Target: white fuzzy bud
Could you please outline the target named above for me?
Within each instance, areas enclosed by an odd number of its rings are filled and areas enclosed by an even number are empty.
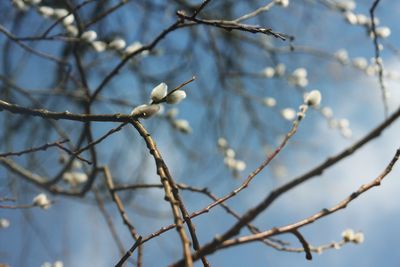
[[[349,58],[347,50],[343,49],[338,50],[335,54],[335,57],[340,63],[345,64],[349,61]]]
[[[83,33],[82,32],[81,39],[87,42],[92,42],[96,40],[97,38],[97,33],[95,31],[91,30],[87,31]]]
[[[92,42],[91,43],[91,44],[93,48],[95,51],[101,53],[99,52],[104,52],[107,46],[105,42],[101,41],[94,41]]]
[[[225,138],[221,137],[219,139],[218,137],[217,143],[219,148],[222,149],[226,149],[228,146],[228,142]]]
[[[165,98],[167,94],[168,87],[165,83],[161,83],[155,87],[154,88],[151,93],[151,100],[155,102],[159,102],[160,101],[164,98]]]
[[[290,0],[275,0],[275,4],[276,4],[285,8],[288,7],[290,2],[288,1]]]
[[[75,15],[71,14],[69,15],[63,19],[63,23],[65,26],[73,24],[73,23],[75,20],[74,16]]]
[[[364,234],[362,232],[359,232],[355,233],[352,241],[356,244],[360,244],[364,242]]]
[[[238,171],[244,171],[246,167],[246,163],[244,161],[240,160],[236,160],[234,165],[234,169]]]
[[[336,4],[339,9],[346,11],[354,10],[356,7],[356,3],[352,0],[343,0],[337,3]]]
[[[342,237],[345,242],[351,242],[354,238],[354,234],[355,234],[353,230],[351,229],[346,229],[346,230],[342,232]]]
[[[345,138],[351,138],[352,136],[352,130],[349,128],[342,128],[341,131],[341,135]]]
[[[159,112],[160,108],[160,106],[155,104],[149,105],[145,104],[136,107],[132,110],[131,115],[136,117],[143,118],[148,118],[154,115]]]
[[[25,2],[32,5],[36,5],[41,3],[43,1],[41,0],[25,0]]]
[[[275,74],[275,69],[271,67],[266,67],[266,68],[262,70],[262,75],[267,78],[272,78]]]
[[[38,206],[43,209],[48,209],[51,205],[51,203],[46,194],[42,193],[40,193],[40,194],[34,197],[33,200],[33,205]]]
[[[174,120],[173,123],[173,127],[177,129],[183,133],[190,133],[192,132],[192,128],[191,128],[189,123],[188,121],[183,119],[178,119],[180,120]]]
[[[67,16],[69,12],[68,11],[68,10],[60,8],[56,9],[54,9],[54,14],[53,14],[57,19]]]
[[[340,128],[348,128],[350,125],[350,123],[348,119],[342,118],[344,119],[340,119],[338,122],[339,129]]]
[[[276,100],[274,98],[270,97],[267,97],[262,100],[263,105],[267,106],[268,107],[274,107],[276,104]]]
[[[121,50],[125,48],[126,47],[126,43],[124,39],[121,38],[117,38],[115,39],[108,44],[108,45],[110,49]]]
[[[87,182],[88,178],[87,174],[82,172],[65,172],[63,175],[63,180],[69,184],[73,186],[76,186],[83,183]]]
[[[176,104],[180,102],[184,99],[186,98],[186,92],[182,90],[177,90],[172,93],[167,95],[166,98],[166,102],[169,104]]]
[[[296,111],[294,109],[290,108],[286,108],[282,110],[281,109],[281,114],[283,118],[290,121],[294,119],[296,116]]]
[[[312,107],[316,107],[319,106],[322,98],[321,94],[319,90],[312,90],[312,91],[306,94],[305,93],[304,99],[304,103]]]
[[[176,117],[178,115],[179,111],[177,108],[173,108],[169,110],[168,110],[166,114],[166,115],[168,119],[172,119]]]
[[[225,156],[228,158],[235,158],[236,153],[235,152],[232,148],[229,148],[225,150]]]
[[[43,17],[48,18],[54,15],[54,9],[50,7],[46,6],[40,6],[42,7],[38,7],[38,13],[43,16]]]
[[[12,5],[13,3],[14,7],[20,11],[26,11],[28,10],[29,6],[25,4],[26,3],[22,0],[12,0]]]
[[[322,115],[326,118],[329,119],[333,117],[333,110],[329,107],[323,107],[321,110]]]
[[[307,74],[307,70],[304,68],[298,68],[294,70],[292,74],[295,78],[306,78],[308,73]]]
[[[354,67],[355,67],[362,70],[366,69],[368,65],[368,63],[367,59],[366,59],[362,57],[356,57],[358,58],[354,58],[352,62]]]
[[[376,31],[377,36],[381,37],[382,38],[386,38],[390,36],[391,32],[390,28],[388,27],[377,27],[375,31]]]
[[[0,229],[3,228],[7,228],[11,225],[10,224],[9,220],[2,218],[0,220]]]
[[[357,19],[357,24],[362,25],[368,25],[370,22],[370,18],[363,14],[358,14],[356,15]]]
[[[135,52],[143,47],[142,43],[135,41],[137,42],[135,42],[130,45],[126,47],[123,53],[126,57],[127,56]],[[145,55],[149,54],[148,53],[148,51],[144,51],[140,54]]]
[[[73,25],[68,25],[64,28],[66,29],[68,35],[72,37],[76,37],[78,34],[79,33],[77,27]]]
[[[344,16],[346,20],[349,24],[353,25],[357,24],[357,16],[352,12],[348,11],[344,13]]]
[[[282,63],[280,63],[276,65],[275,68],[275,74],[278,76],[282,76],[284,75],[286,71],[286,66]]]

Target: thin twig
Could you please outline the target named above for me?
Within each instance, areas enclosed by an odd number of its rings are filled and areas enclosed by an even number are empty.
[[[387,100],[387,89],[385,85],[385,83],[383,79],[383,68],[382,59],[380,56],[380,52],[378,40],[378,36],[376,31],[376,27],[374,14],[375,10],[378,5],[380,1],[381,0],[375,0],[372,5],[369,11],[370,12],[371,24],[371,30],[373,37],[373,41],[375,52],[375,63],[377,64],[378,68],[378,73],[379,83],[381,91],[382,99],[384,107],[384,112],[385,118],[387,118],[389,113],[389,110]]]
[[[64,139],[66,140],[55,141],[57,142],[49,143],[45,144],[38,147],[31,148],[16,152],[12,152],[0,153],[0,157],[18,156],[22,156],[21,155],[35,152],[43,150],[44,151],[51,147],[58,146],[64,143],[69,142],[69,139]]]

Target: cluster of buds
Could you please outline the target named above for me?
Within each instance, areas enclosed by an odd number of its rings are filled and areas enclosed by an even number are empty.
[[[39,194],[33,198],[33,205],[41,208],[46,210],[46,209],[50,208],[51,204],[52,204],[50,200],[48,198],[46,194],[42,193]]]
[[[38,8],[37,6],[37,11],[42,17],[51,19],[56,20],[61,20],[63,26],[68,35],[72,37],[76,37],[78,34],[78,28],[74,25],[75,19],[74,15],[67,10],[62,8],[54,8],[47,6],[39,6]],[[92,35],[89,33],[85,35]]]
[[[192,129],[188,121],[184,119],[178,119],[176,118],[179,112],[177,108],[172,108],[166,113],[166,117],[169,122],[171,123],[172,127],[183,133],[188,134],[192,132]]]
[[[161,107],[161,103],[165,102],[168,104],[177,104],[186,98],[186,93],[182,90],[173,90],[168,93],[168,87],[165,83],[161,83],[155,87],[152,91],[150,97],[151,99],[150,104],[143,104],[136,107],[132,110],[131,115],[137,118],[148,118],[156,114],[160,111]]]
[[[19,11],[21,11],[23,12],[28,10],[30,6],[35,6],[41,3],[42,0],[12,0],[12,3],[15,8]]]
[[[261,73],[262,76],[267,78],[280,77],[284,75],[286,70],[286,66],[284,64],[280,63],[273,67],[267,67],[262,70]]]
[[[341,11],[344,18],[349,24],[353,25],[357,25],[365,27],[371,38],[374,38],[374,34],[372,31],[372,21],[369,15],[361,14],[357,14],[353,12],[356,7],[356,3],[353,1],[346,0],[348,1],[343,1],[336,3],[336,7]],[[384,26],[376,27],[375,30],[377,36],[383,38],[388,38],[391,34],[391,28]],[[374,24],[377,25],[379,24],[379,19],[374,17]]]
[[[320,91],[316,90],[311,91],[304,94],[304,100],[303,104],[299,106],[299,109],[297,113],[296,112],[293,108],[285,108],[280,111],[281,116],[286,120],[291,121],[295,119],[299,121],[303,119],[309,107],[317,108],[320,104],[322,98],[321,95]]]
[[[291,85],[298,86],[302,88],[306,87],[308,84],[308,80],[307,76],[308,74],[306,69],[304,68],[298,68],[293,71],[293,73],[289,76],[288,80]]]
[[[356,244],[360,244],[364,242],[364,234],[361,232],[355,232],[355,231],[351,229],[348,229],[342,232],[342,237],[344,242],[351,242]]]
[[[127,45],[125,40],[119,37],[115,38],[109,42],[98,40],[98,34],[93,30],[87,30],[82,33],[79,38],[84,42],[89,44],[96,52],[100,53],[106,51],[106,50],[118,52],[123,57],[135,52],[143,47],[141,43],[136,41],[129,45]],[[57,20],[62,20],[62,24],[64,27],[68,36],[73,37],[78,37],[79,33],[78,28],[74,24],[75,19],[73,14],[71,14],[68,10],[61,8],[54,8],[47,6],[37,6],[37,11],[41,16],[45,18],[49,18]],[[25,3],[29,3],[31,5],[35,4],[35,5],[39,4],[42,0],[13,0],[15,6],[19,6],[26,5]],[[143,51],[140,55],[147,55],[149,51]]]
[[[9,220],[2,218],[0,218],[0,229],[3,228],[7,228],[11,225],[10,224]]]
[[[233,174],[235,177],[239,177],[239,172],[243,171],[246,167],[246,163],[244,161],[236,159],[236,154],[234,150],[229,146],[228,142],[225,138],[221,137],[220,137],[217,142],[218,147],[221,152],[223,152],[224,156],[224,162],[227,167],[231,170],[232,170]]]
[[[87,182],[88,178],[87,174],[82,170],[82,164],[79,160],[75,159],[72,162],[70,171],[66,171],[63,175],[63,181],[64,181],[73,187],[77,187],[79,185]],[[61,164],[65,164],[68,160],[68,156],[65,154],[61,154],[60,157],[59,161]]]
[[[377,75],[379,72],[379,67],[378,63],[383,64],[381,57],[377,59],[374,57],[370,59],[370,63],[365,57],[360,57],[350,58],[348,53],[346,49],[341,49],[334,53],[334,58],[340,63],[344,65],[351,65],[358,70],[363,71],[366,75],[371,76]],[[383,74],[385,78],[393,80],[400,80],[400,73],[396,71],[389,71],[383,70]],[[382,45],[379,44],[379,47],[382,51]]]
[[[45,262],[40,266],[43,267],[62,267],[64,266],[63,262],[58,260],[58,261],[53,262],[55,263]]]
[[[333,129],[337,128],[339,129],[342,136],[346,138],[351,138],[352,134],[352,130],[350,128],[350,121],[344,118],[340,119],[335,119],[333,115],[333,111],[330,107],[326,106],[320,109],[321,113],[328,122],[329,127],[333,128]]]

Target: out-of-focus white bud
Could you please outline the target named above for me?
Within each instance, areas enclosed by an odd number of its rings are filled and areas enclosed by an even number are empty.
[[[321,94],[319,90],[313,90],[308,93],[305,94],[304,99],[304,103],[312,107],[316,107],[319,106],[322,98]]]
[[[282,110],[281,109],[281,114],[283,118],[290,121],[294,119],[296,116],[296,111],[294,109],[290,108],[286,108]]]
[[[58,9],[54,9],[54,14],[53,14],[57,19],[67,16],[69,12],[68,11],[68,10],[61,8],[56,8]]]
[[[234,165],[234,169],[238,171],[242,171],[245,170],[246,166],[246,163],[244,161],[240,160],[236,160],[235,164]]]
[[[87,182],[88,178],[87,174],[82,172],[65,172],[63,175],[63,180],[69,184],[73,186],[76,186],[83,183]]]
[[[276,104],[276,100],[274,98],[270,97],[267,97],[262,100],[263,105],[267,106],[268,107],[274,107]]]
[[[342,128],[341,131],[342,136],[346,138],[351,138],[352,136],[352,130],[349,128]]]
[[[355,236],[354,230],[350,229],[346,229],[346,230],[342,232],[342,237],[345,242],[351,242],[354,238],[354,234]]]
[[[131,113],[131,115],[136,117],[143,118],[148,118],[154,115],[160,110],[160,106],[156,104],[149,105],[145,104],[144,104],[134,108]]]
[[[348,128],[350,125],[350,123],[348,119],[344,118],[342,120],[341,118],[338,122],[339,129],[340,128]]]
[[[290,2],[288,1],[290,0],[275,0],[275,2],[276,4],[285,8],[288,7]]]
[[[353,12],[349,11],[348,11],[344,13],[344,16],[346,20],[349,24],[353,25],[357,24],[357,17]]]
[[[356,244],[360,244],[364,242],[364,234],[362,232],[358,232],[354,234],[353,241]]]
[[[376,31],[377,36],[381,37],[382,38],[386,38],[390,36],[391,32],[390,28],[388,27],[377,27],[375,31]]]
[[[126,41],[124,39],[120,38],[115,38],[115,39],[111,41],[108,45],[110,49],[121,50],[125,48],[126,46]]]
[[[180,102],[184,99],[186,98],[186,92],[182,90],[177,90],[172,93],[167,95],[166,98],[166,102],[169,104],[176,104]]]
[[[333,117],[333,110],[329,107],[323,107],[321,110],[322,115],[326,118],[329,119]]]
[[[168,119],[172,119],[176,117],[178,115],[179,111],[177,108],[171,108],[171,109],[167,111],[166,115]]]
[[[11,225],[10,224],[9,220],[2,218],[0,220],[0,229],[3,228],[7,228]]]
[[[123,53],[126,57],[127,56],[142,48],[143,47],[142,43],[135,41],[137,42],[135,42],[130,45],[126,47]],[[148,51],[144,51],[140,53],[143,55],[147,55],[148,53]]]
[[[352,0],[343,0],[338,2],[337,1],[336,6],[343,11],[350,11],[355,9],[356,7],[356,3]]]
[[[292,74],[295,78],[306,78],[308,73],[307,74],[307,70],[304,68],[298,68],[294,70]]]
[[[222,149],[226,149],[228,146],[228,142],[225,138],[221,137],[219,139],[218,137],[217,143],[219,148]]]
[[[63,23],[65,26],[73,24],[73,23],[75,20],[74,16],[75,15],[71,14],[69,15],[63,19]]]
[[[187,134],[192,132],[192,128],[190,126],[189,122],[186,120],[183,119],[173,120],[173,127],[177,129],[183,133],[187,133]]]
[[[161,83],[155,87],[154,88],[151,93],[151,100],[155,102],[161,101],[162,99],[166,97],[167,93],[168,87],[165,83]]]
[[[233,158],[228,157],[224,158],[224,162],[226,166],[227,165],[228,168],[233,169],[235,167],[236,161],[234,158]]]
[[[367,69],[368,63],[367,59],[366,59],[362,57],[356,57],[358,58],[354,58],[352,62],[354,67],[358,68],[359,69],[364,70],[366,67]]]
[[[68,25],[64,28],[66,29],[68,35],[72,37],[76,37],[78,34],[78,30],[76,26],[72,25]]]
[[[348,63],[349,59],[348,53],[347,50],[343,49],[338,50],[335,54],[335,58],[341,63],[344,64]]]
[[[48,18],[54,15],[54,9],[50,7],[46,6],[42,6],[38,7],[38,13],[43,16],[43,17]]]
[[[51,205],[51,203],[46,194],[42,193],[40,193],[40,194],[34,197],[33,200],[33,205],[34,205],[38,206],[43,209],[48,209]]]
[[[357,19],[357,24],[362,25],[368,25],[370,22],[370,18],[363,14],[358,14],[356,15]]]
[[[278,76],[282,76],[284,75],[286,70],[286,66],[282,63],[280,63],[276,65],[275,68],[275,74]]]
[[[225,150],[225,156],[229,158],[235,158],[236,153],[235,152],[232,148],[229,148]]]
[[[99,52],[104,52],[107,46],[105,42],[101,41],[94,41],[92,42],[91,43],[91,44],[93,48],[95,51],[101,53]]]
[[[14,7],[20,11],[24,11],[28,10],[29,6],[25,4],[26,3],[22,0],[12,0],[12,5],[13,3]]]
[[[87,31],[83,33],[82,32],[81,39],[87,42],[92,42],[96,40],[97,38],[97,33],[95,31],[91,30]]]
[[[262,75],[267,78],[272,78],[275,74],[275,69],[271,67],[266,67],[266,68],[262,70]]]

